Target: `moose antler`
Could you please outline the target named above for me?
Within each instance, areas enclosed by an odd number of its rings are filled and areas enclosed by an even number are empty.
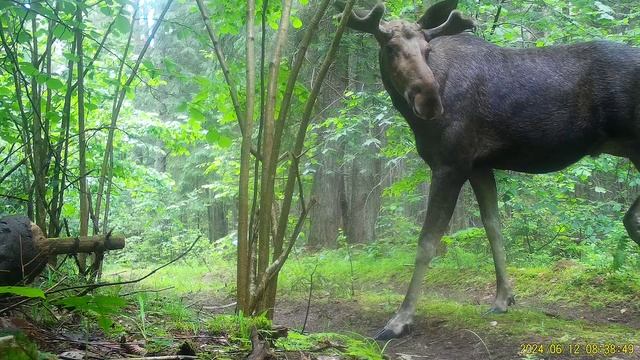
[[[469,29],[473,29],[475,26],[474,21],[470,19],[463,16],[461,12],[456,10],[451,13],[446,21],[442,24],[434,28],[424,30],[425,35],[428,41],[434,38],[441,36],[454,35],[462,32]]]
[[[376,36],[387,34],[381,24],[385,23],[381,20],[386,8],[383,3],[379,2],[370,11],[360,10],[353,10],[348,20],[347,26],[355,30],[370,33]],[[335,0],[334,5],[338,10],[343,11],[346,4],[341,0]]]

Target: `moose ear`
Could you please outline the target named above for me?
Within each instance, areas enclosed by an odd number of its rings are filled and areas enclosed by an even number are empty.
[[[429,29],[437,27],[445,22],[449,17],[450,13],[456,9],[458,4],[458,0],[445,0],[435,4],[427,9],[425,13],[417,22],[424,29]]]
[[[427,42],[434,38],[441,36],[453,35],[458,34],[466,30],[473,29],[475,26],[473,20],[464,17],[458,10],[451,12],[451,13],[446,21],[440,25],[434,28],[430,29],[425,29],[424,32]]]

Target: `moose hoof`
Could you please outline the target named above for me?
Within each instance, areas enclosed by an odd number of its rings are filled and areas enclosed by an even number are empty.
[[[485,315],[492,314],[502,314],[507,313],[507,309],[505,308],[496,307],[492,307],[487,311],[486,310]]]
[[[386,326],[380,331],[375,335],[374,339],[378,341],[386,341],[403,337],[409,334],[412,330],[410,324],[405,324],[403,325],[394,327],[393,329]]]
[[[485,314],[502,314],[507,312],[508,310],[508,306],[509,306],[515,305],[515,299],[514,295],[510,295],[506,300],[507,301],[496,301],[494,304]]]

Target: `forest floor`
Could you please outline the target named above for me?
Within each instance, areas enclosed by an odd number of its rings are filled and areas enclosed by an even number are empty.
[[[412,333],[404,338],[385,343],[375,342],[371,338],[385,323],[401,302],[410,272],[411,251],[383,259],[362,255],[346,261],[341,253],[293,259],[282,274],[274,324],[289,328],[289,338],[274,340],[274,347],[280,359],[392,359],[409,360],[432,359],[640,359],[640,276],[595,270],[570,261],[561,261],[546,267],[509,268],[518,303],[505,314],[486,314],[494,294],[493,272],[488,262],[470,269],[436,263],[425,279],[425,288]],[[129,299],[121,312],[111,315],[114,323],[106,334],[77,313],[67,313],[50,307],[31,314],[32,319],[47,317],[47,313],[55,313],[57,318],[32,325],[37,331],[27,332],[41,350],[56,354],[66,351],[93,353],[94,358],[114,358],[125,355],[154,355],[197,354],[199,358],[242,359],[250,352],[249,332],[251,327],[267,328],[268,322],[233,315],[233,268],[219,264],[203,266],[184,263],[170,266],[135,287],[118,288],[104,291]],[[124,281],[138,276],[145,271],[116,269],[107,277]],[[315,274],[310,295],[311,273]]]

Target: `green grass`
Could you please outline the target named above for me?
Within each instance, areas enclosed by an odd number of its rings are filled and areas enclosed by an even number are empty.
[[[195,263],[179,263],[170,265],[160,270],[148,278],[138,283],[140,287],[155,289],[166,289],[170,288],[170,292],[182,295],[188,293],[202,293],[207,294],[224,292],[235,287],[235,265],[227,262],[220,262],[212,266],[207,266]],[[131,280],[142,277],[158,266],[148,266],[143,268],[133,269],[121,267],[121,266],[112,265],[105,268],[103,279],[106,281],[118,281]]]
[[[323,251],[314,256],[303,257],[287,262],[279,278],[279,291],[288,295],[301,298],[307,295],[311,273],[315,270],[314,279],[314,289],[319,294],[344,298],[350,298],[352,288],[356,293],[389,289],[402,292],[409,280],[413,269],[414,252],[411,248],[396,249],[390,256],[372,256],[366,252],[360,251],[349,254],[345,250]],[[514,290],[517,296],[525,298],[535,298],[543,304],[552,304],[558,302],[571,305],[587,305],[596,308],[613,304],[638,303],[640,294],[640,275],[630,271],[624,272],[585,266],[575,262],[565,260],[546,266],[524,267],[512,266],[508,268],[508,276],[513,280]],[[490,261],[479,261],[479,266],[458,268],[454,262],[446,258],[436,260],[425,276],[425,285],[426,289],[439,288],[463,292],[473,289],[483,289],[495,287],[495,275],[493,265]]]
[[[528,305],[512,307],[506,315],[484,315],[491,302],[479,306],[473,303],[474,296],[494,293],[495,277],[491,258],[481,254],[469,254],[462,251],[450,251],[447,255],[436,259],[425,277],[425,294],[419,303],[418,314],[426,318],[444,320],[445,326],[525,341],[529,339],[551,339],[565,343],[610,341],[620,343],[640,343],[640,333],[631,327],[603,322],[597,323],[552,316],[543,309],[553,309],[560,304],[570,314],[572,308],[593,311],[610,306],[639,303],[640,289],[640,275],[630,271],[614,271],[565,260],[545,266],[511,266],[508,270],[516,295]],[[304,301],[308,295],[310,276],[314,273],[314,301],[318,302],[345,299],[355,300],[361,312],[385,317],[392,314],[400,303],[412,272],[415,253],[413,246],[381,246],[348,251],[344,248],[311,254],[293,254],[279,277],[279,295],[295,301]],[[250,327],[266,328],[263,320],[233,315],[214,316],[204,319],[181,299],[203,301],[233,297],[235,265],[228,261],[218,261],[208,266],[191,262],[171,265],[137,285],[138,289],[170,289],[157,293],[143,293],[131,304],[130,327],[137,321],[138,329],[144,314],[145,328],[151,343],[176,331],[193,334],[204,331],[217,334],[228,334],[238,348],[248,349]],[[276,341],[279,348],[294,351],[319,347],[328,341],[339,344],[340,354],[365,359],[380,359],[382,351],[379,344],[354,334],[321,334],[303,335],[291,331],[290,337]],[[108,269],[107,280],[125,280],[140,277],[154,268],[127,270],[113,266]],[[169,345],[160,341],[158,347]]]

